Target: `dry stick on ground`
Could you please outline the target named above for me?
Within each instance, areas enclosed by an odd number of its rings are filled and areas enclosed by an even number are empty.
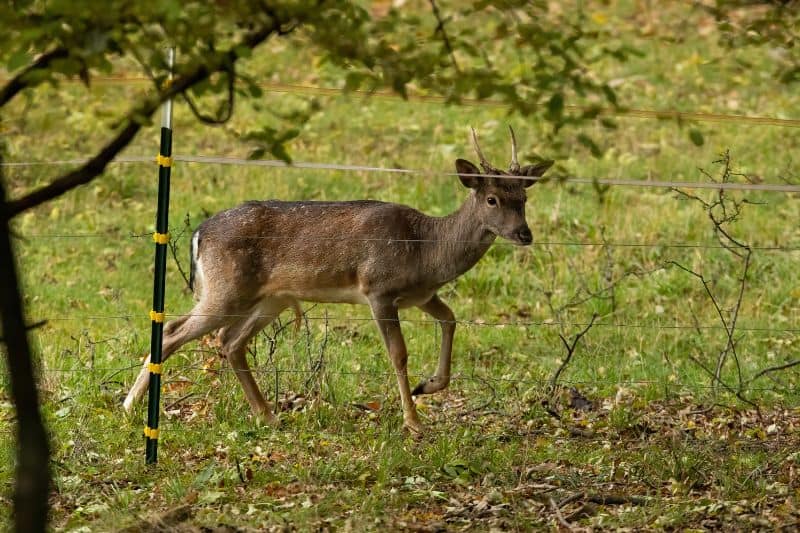
[[[175,407],[184,401],[198,394],[196,393],[190,392],[177,399],[169,404],[165,405],[164,410],[165,412]]]
[[[584,501],[601,505],[623,505],[627,504],[640,505],[648,503],[648,499],[644,497],[623,495],[624,494],[598,494],[579,492],[565,498],[558,503],[558,507],[561,508],[571,503],[578,501]]]
[[[558,525],[570,531],[577,531],[576,527],[571,524],[565,519],[556,503],[552,498],[548,498],[549,505],[555,516]]]
[[[469,378],[484,384],[482,385],[492,393],[490,399],[484,402],[479,406],[457,412],[455,416],[460,417],[466,416],[483,411],[488,407],[494,403],[497,397],[497,393],[496,388],[492,385],[490,381],[483,378],[474,374]]]

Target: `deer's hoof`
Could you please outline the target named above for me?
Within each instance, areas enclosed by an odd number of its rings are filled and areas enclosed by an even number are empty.
[[[421,438],[424,433],[425,427],[417,420],[404,420],[404,427],[409,433],[412,437],[417,438]]]
[[[430,378],[419,383],[412,392],[413,397],[425,394],[431,394],[439,391],[447,387],[449,380],[436,376]]]
[[[260,425],[270,426],[271,427],[276,428],[280,426],[280,419],[273,414],[270,410],[264,410],[256,414],[256,419]]]

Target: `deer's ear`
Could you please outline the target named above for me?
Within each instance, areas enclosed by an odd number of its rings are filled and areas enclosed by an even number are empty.
[[[554,160],[546,160],[533,165],[528,165],[521,168],[518,174],[519,176],[540,177],[554,164]],[[524,187],[529,187],[534,184],[537,180],[523,180]]]
[[[480,187],[483,183],[484,178],[480,176],[476,176],[476,174],[481,174],[480,170],[475,165],[468,161],[458,158],[455,163],[457,172],[460,180],[465,187],[476,189]]]

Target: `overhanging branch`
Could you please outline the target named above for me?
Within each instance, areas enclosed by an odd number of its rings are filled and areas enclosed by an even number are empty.
[[[222,52],[213,56],[205,63],[197,64],[174,79],[169,87],[159,92],[157,97],[149,98],[133,109],[126,117],[127,124],[123,128],[101,151],[81,167],[55,179],[50,183],[20,198],[6,202],[6,211],[0,214],[1,218],[8,220],[27,210],[57,197],[78,186],[88,183],[103,172],[108,164],[131,142],[142,126],[141,120],[152,116],[163,102],[170,99],[209,77],[214,72],[226,70],[239,59],[238,51],[243,47],[249,49],[255,48],[280,28],[280,21],[272,19],[271,24],[246,35],[239,43],[226,52]]]
[[[64,48],[60,47],[43,54],[37,58],[34,62],[6,83],[0,92],[0,107],[4,106],[20,92],[30,86],[27,76],[35,71],[47,69],[54,60],[64,58],[68,56],[68,50]]]

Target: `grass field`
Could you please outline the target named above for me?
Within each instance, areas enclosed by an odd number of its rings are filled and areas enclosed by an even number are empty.
[[[418,440],[405,434],[391,365],[366,307],[306,305],[307,319],[298,332],[282,324],[267,329],[250,349],[261,389],[279,403],[281,428],[262,427],[252,417],[237,381],[209,338],[189,346],[168,360],[158,467],[144,467],[144,404],[125,417],[120,404],[149,348],[156,171],[153,164],[114,164],[102,178],[16,220],[17,246],[30,322],[48,320],[32,333],[39,361],[45,414],[53,441],[53,527],[70,531],[142,530],[168,525],[183,530],[471,530],[587,527],[648,529],[793,528],[800,519],[800,417],[799,366],[758,376],[761,370],[798,359],[800,204],[797,193],[729,192],[728,199],[749,201],[728,231],[753,249],[745,281],[743,259],[721,246],[701,204],[667,189],[543,183],[530,190],[527,216],[536,242],[525,249],[499,240],[474,269],[439,293],[460,319],[454,346],[454,379],[448,391],[416,400],[428,433]],[[799,129],[729,121],[698,123],[618,117],[616,130],[590,123],[562,134],[558,146],[546,146],[547,124],[511,115],[498,106],[459,106],[352,95],[315,97],[321,106],[288,149],[296,161],[452,171],[455,157],[475,158],[467,142],[467,125],[477,128],[488,157],[503,167],[509,158],[506,123],[516,129],[524,160],[535,154],[557,158],[560,173],[581,177],[699,181],[722,175],[721,154],[729,151],[734,169],[762,184],[800,181]],[[601,66],[627,107],[797,119],[798,91],[776,81],[767,49],[721,49],[712,20],[681,3],[645,11],[641,2],[588,3],[592,24],[615,26],[620,39],[643,52],[626,63]],[[172,169],[171,235],[196,226],[208,215],[248,199],[376,199],[404,203],[438,216],[456,209],[467,193],[454,177],[179,163]],[[89,91],[74,85],[39,90],[31,103],[18,102],[3,119],[9,162],[66,160],[88,156],[108,137],[111,121],[146,85],[97,82]],[[252,147],[237,136],[250,127],[280,122],[273,113],[302,109],[311,97],[266,91],[261,99],[240,101],[233,121],[221,128],[199,127],[181,102],[175,110],[174,153],[246,157]],[[334,72],[284,44],[274,44],[249,62],[247,72],[261,80],[331,87],[337,83]],[[439,330],[419,310],[402,313],[413,382],[433,372],[438,354]],[[13,468],[13,410],[5,387],[1,390],[0,519],[8,522]],[[5,167],[10,194],[16,198],[70,166]],[[730,354],[719,376],[740,398],[708,375],[728,341],[714,302],[727,322],[742,293],[734,337],[737,361]],[[167,313],[187,313],[193,302],[174,260],[169,259]],[[562,390],[550,396],[547,383],[568,353],[559,335],[570,341],[597,315],[559,379]],[[154,155],[158,137],[157,123],[138,136],[126,155]],[[589,132],[606,150],[596,159],[574,137]],[[187,269],[189,229],[176,241],[182,268]],[[709,290],[675,263],[705,277]],[[703,135],[699,146],[689,138],[690,128]],[[691,191],[708,201],[717,191]]]

